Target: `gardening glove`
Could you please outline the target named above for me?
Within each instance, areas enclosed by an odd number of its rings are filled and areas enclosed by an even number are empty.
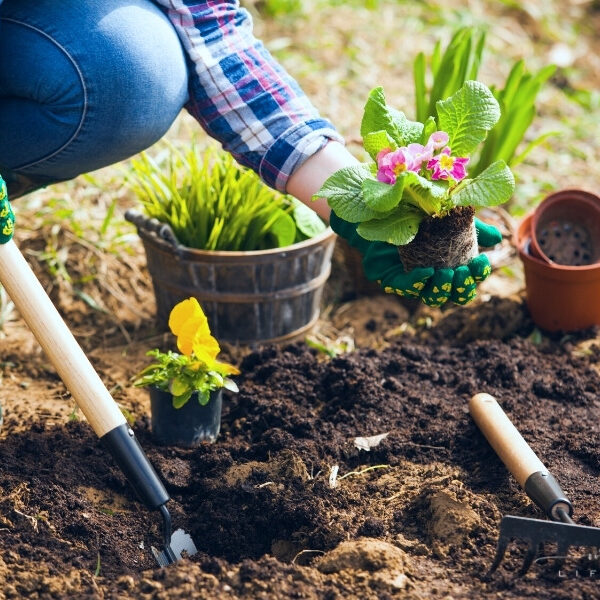
[[[446,303],[449,299],[456,304],[465,305],[476,297],[476,285],[488,277],[491,272],[491,267],[488,257],[484,254],[480,254],[467,264],[452,269],[448,268],[436,269],[435,273],[428,281],[421,294],[422,301],[431,307],[440,306]],[[475,226],[479,246],[489,247],[499,243],[502,239],[501,233],[495,226],[487,224],[475,218]]]
[[[4,244],[11,240],[13,236],[15,219],[14,214],[8,199],[6,184],[0,175],[0,244]]]
[[[339,218],[332,210],[330,218],[330,226],[336,233],[348,241],[350,245],[358,249],[363,257],[362,263],[365,274],[369,280],[379,282],[386,293],[395,293],[402,296],[409,296],[418,297],[424,288],[426,283],[433,275],[435,270],[431,267],[423,268],[419,267],[407,272],[405,272],[399,260],[398,252],[396,247],[385,242],[369,241],[361,237],[356,231],[357,225]]]
[[[361,237],[356,231],[357,225],[347,222],[340,218],[332,211],[330,221],[332,229],[347,240],[349,244],[358,249],[363,256],[363,268],[368,279],[378,281],[386,293],[395,293],[401,296],[420,297],[425,304],[436,307],[445,304],[449,299],[457,304],[465,304],[476,296],[476,283],[484,280],[492,271],[487,256],[482,254],[473,259],[466,265],[452,269],[448,268],[438,269],[431,267],[419,267],[409,271],[405,271],[399,259],[397,247],[384,242],[371,242]],[[491,246],[501,241],[502,237],[498,229],[475,218],[475,223],[479,244],[483,246]]]

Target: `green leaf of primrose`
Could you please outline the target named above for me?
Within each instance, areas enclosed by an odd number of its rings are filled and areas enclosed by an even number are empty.
[[[367,100],[364,111],[360,129],[360,133],[364,141],[368,134],[385,130],[398,146],[401,146],[416,142],[420,139],[423,125],[421,123],[409,121],[403,113],[387,106],[383,89],[382,87],[377,87],[371,91]]]
[[[293,205],[293,214],[296,225],[300,232],[308,238],[314,237],[326,230],[325,224],[314,211],[294,197],[290,197]]]
[[[377,155],[382,149],[389,148],[392,150],[396,150],[398,146],[393,139],[389,136],[387,132],[382,130],[383,131],[376,131],[366,134],[363,140],[363,144],[365,149],[369,154],[373,160],[376,160]]]
[[[357,228],[357,233],[369,241],[381,241],[396,245],[404,245],[412,241],[418,232],[419,224],[425,216],[421,210],[409,205],[400,205],[389,215],[382,219],[375,219],[361,223]]]
[[[380,217],[380,213],[366,206],[362,196],[362,188],[364,180],[374,178],[368,165],[360,164],[340,169],[326,180],[322,187],[312,199],[326,198],[330,206],[339,217],[351,223],[355,223]]]
[[[437,125],[433,116],[429,116],[425,122],[424,125],[420,141],[421,145],[426,145],[429,138],[431,134],[437,131]]]
[[[389,108],[389,112],[391,116],[397,131],[398,131],[404,143],[400,145],[407,145],[411,143],[418,143],[421,138],[423,129],[423,123],[408,120],[403,113],[393,108]]]
[[[439,128],[449,134],[449,146],[454,156],[468,156],[485,138],[489,130],[493,128],[500,117],[500,108],[498,103],[489,88],[479,81],[467,81],[456,93],[446,100],[438,101],[437,106]]]
[[[360,133],[363,139],[369,134],[374,132],[385,131],[389,133],[396,142],[398,136],[386,103],[383,87],[375,87],[370,93],[366,102],[360,128]],[[403,145],[401,141],[399,145]]]
[[[451,201],[454,206],[472,206],[476,207],[495,206],[503,203],[509,200],[513,193],[515,188],[515,184],[514,177],[510,169],[504,161],[496,161],[483,171],[479,176],[474,179],[466,181],[465,185],[459,185],[457,191],[450,196]]]
[[[362,189],[364,202],[369,208],[381,213],[387,213],[398,205],[402,199],[402,194],[404,186],[404,178],[398,177],[396,183],[392,185],[371,179],[364,179]]]
[[[403,174],[404,184],[403,197],[406,202],[421,210],[428,215],[439,213],[442,207],[442,203],[446,196],[448,188],[448,183],[439,181],[431,181],[413,172],[406,172]]]

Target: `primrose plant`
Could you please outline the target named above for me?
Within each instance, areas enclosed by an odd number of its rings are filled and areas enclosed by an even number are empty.
[[[409,244],[415,237],[424,218],[444,218],[460,207],[486,207],[498,205],[508,200],[514,191],[514,176],[504,161],[497,160],[475,178],[468,178],[468,167],[471,156],[500,118],[500,107],[492,92],[480,81],[466,81],[458,91],[448,98],[437,102],[437,120],[431,116],[423,123],[408,120],[403,113],[388,106],[381,86],[372,90],[365,107],[360,130],[365,149],[374,161],[340,169],[329,178],[315,197],[325,197],[338,218],[358,224],[356,232],[365,240],[386,242],[399,246]]]

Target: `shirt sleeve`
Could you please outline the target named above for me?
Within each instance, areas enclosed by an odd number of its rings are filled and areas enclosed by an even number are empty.
[[[308,158],[317,152],[330,140],[337,140],[343,143],[343,139],[330,122],[322,118],[296,82],[253,35],[251,15],[234,0],[212,1],[154,0],[163,8],[179,35],[186,53],[189,66],[189,100],[185,107],[198,121],[208,134],[214,138],[243,165],[252,169],[270,186],[284,192],[289,177]]]

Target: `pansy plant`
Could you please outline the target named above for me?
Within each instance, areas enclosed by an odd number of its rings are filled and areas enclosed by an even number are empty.
[[[398,246],[407,244],[413,240],[423,219],[429,216],[443,217],[456,207],[466,206],[479,207],[499,205],[510,198],[514,190],[514,176],[504,161],[496,161],[475,178],[468,178],[469,158],[500,118],[499,104],[487,86],[477,81],[467,81],[454,95],[437,103],[437,121],[432,116],[424,123],[409,121],[403,113],[388,106],[381,86],[371,91],[365,108],[360,129],[364,147],[373,161],[341,169],[329,178],[315,197],[325,197],[338,217],[352,223],[358,223],[357,233],[366,240],[387,242]]]
[[[207,318],[196,298],[192,297],[180,302],[172,309],[169,319],[169,327],[177,339],[178,352],[170,351],[163,353],[157,349],[149,351],[148,355],[154,357],[156,361],[141,371],[134,382],[136,387],[153,386],[171,393],[174,408],[180,408],[190,399],[193,393],[198,392],[198,400],[201,405],[206,405],[210,399],[210,392],[223,387],[235,392],[239,391],[237,385],[229,376],[239,374],[239,370],[234,366],[216,359],[221,350],[218,342],[211,334]]]

